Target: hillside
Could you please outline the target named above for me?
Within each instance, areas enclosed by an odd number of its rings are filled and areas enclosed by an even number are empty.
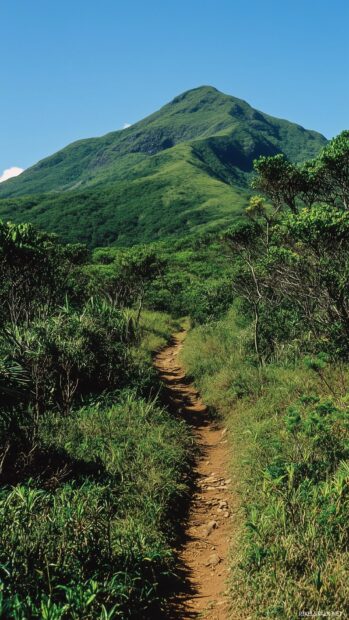
[[[283,151],[292,161],[301,161],[314,156],[327,142],[322,135],[289,122],[271,117],[254,109],[244,101],[222,93],[211,87],[205,86],[183,93],[155,113],[127,129],[110,133],[103,137],[81,140],[41,161],[18,177],[3,183],[0,188],[0,217],[17,221],[31,221],[43,228],[59,233],[66,241],[80,240],[92,245],[126,245],[189,232],[224,226],[246,203],[253,159],[262,154],[269,156]]]

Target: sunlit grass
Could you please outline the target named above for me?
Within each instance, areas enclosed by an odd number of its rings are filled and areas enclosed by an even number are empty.
[[[231,597],[233,609],[252,618],[270,617],[287,620],[298,617],[301,610],[320,609],[348,614],[348,576],[349,572],[347,523],[349,516],[348,491],[349,469],[348,434],[349,428],[346,390],[349,385],[349,369],[345,366],[329,365],[325,370],[324,379],[305,365],[302,359],[295,363],[284,360],[259,371],[250,353],[251,328],[242,325],[234,309],[225,319],[215,324],[194,329],[185,344],[182,357],[187,369],[193,376],[206,402],[228,424],[232,458],[232,474],[244,508],[244,528],[232,537],[240,541],[232,556]],[[238,518],[233,518],[232,527],[240,527]]]

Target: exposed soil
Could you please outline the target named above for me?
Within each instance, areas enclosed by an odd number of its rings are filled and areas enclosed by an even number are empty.
[[[229,609],[227,586],[229,559],[229,553],[234,515],[238,515],[238,500],[231,491],[232,482],[229,476],[229,453],[227,437],[227,430],[211,417],[193,384],[188,381],[178,359],[186,331],[174,335],[169,346],[160,351],[155,358],[154,363],[166,388],[166,399],[170,408],[174,413],[183,417],[191,428],[198,447],[198,455],[195,466],[194,477],[194,488],[186,521],[183,525],[183,532],[178,550],[178,571],[183,578],[181,591],[174,594],[173,600],[174,616],[183,620],[198,618],[205,618],[211,620],[225,620],[236,618]]]

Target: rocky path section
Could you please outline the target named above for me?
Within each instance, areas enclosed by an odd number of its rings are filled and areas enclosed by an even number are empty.
[[[184,370],[180,365],[178,358],[186,333],[182,331],[174,336],[169,346],[158,353],[154,362],[166,389],[168,405],[173,412],[184,417],[191,428],[198,446],[198,455],[194,475],[195,487],[189,510],[187,521],[183,526],[183,539],[177,551],[183,577],[183,590],[175,595],[174,606],[176,610],[176,616],[183,620],[195,618],[206,618],[210,620],[227,620],[235,617],[230,614],[227,593],[228,557],[231,534],[232,516],[238,512],[238,504],[231,491],[231,480],[228,475],[229,453],[227,442],[227,431],[211,418],[195,387],[187,381]]]

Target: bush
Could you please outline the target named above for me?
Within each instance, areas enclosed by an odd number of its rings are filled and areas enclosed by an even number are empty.
[[[18,327],[12,332],[8,332],[3,340],[2,347],[6,354],[24,369],[30,381],[31,393],[25,392],[36,411],[40,414],[49,408],[57,407],[65,414],[69,413],[74,401],[84,395],[99,393],[107,389],[119,389],[127,384],[134,367],[131,350],[131,346],[138,338],[133,319],[127,312],[119,310],[103,302],[90,301],[80,313],[66,307],[59,313],[46,318],[33,321],[29,327]]]

